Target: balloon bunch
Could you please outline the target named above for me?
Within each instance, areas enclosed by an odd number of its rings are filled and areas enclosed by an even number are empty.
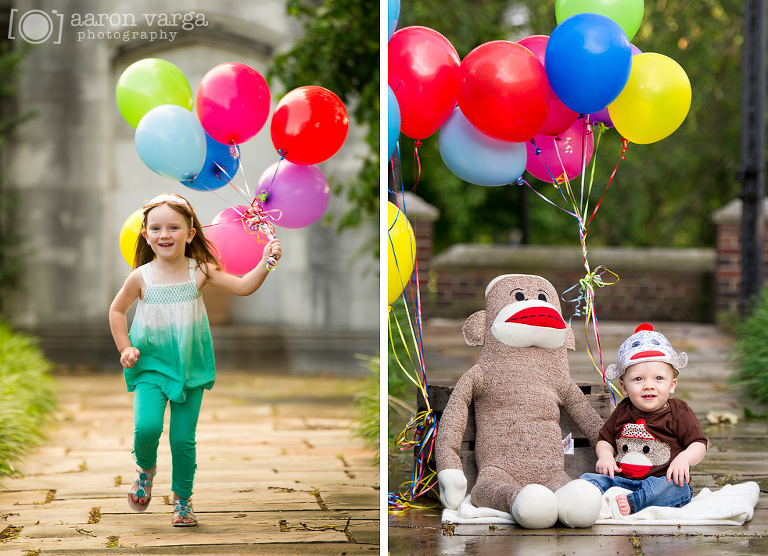
[[[199,84],[193,101],[191,87],[180,69],[166,60],[148,57],[131,64],[121,75],[116,85],[116,101],[121,114],[135,129],[135,145],[140,158],[150,170],[194,190],[213,192],[229,184],[245,198],[247,205],[232,205],[215,216],[205,234],[215,245],[224,268],[233,274],[245,274],[259,263],[266,241],[275,236],[274,224],[288,229],[309,226],[322,216],[329,202],[330,190],[326,177],[316,165],[329,159],[340,149],[347,135],[349,120],[344,103],[332,92],[320,86],[302,86],[288,92],[276,105],[270,125],[272,143],[280,159],[260,176],[257,194],[252,195],[246,181],[243,187],[234,184],[233,178],[239,169],[244,174],[238,146],[256,136],[268,120],[271,104],[270,89],[261,74],[246,64],[230,62],[217,65],[206,73]],[[120,239],[121,252],[128,263],[132,265],[134,246],[142,224],[134,212],[124,223]]]
[[[684,69],[672,59],[659,53],[644,53],[630,43],[642,24],[644,0],[555,0],[556,26],[549,36],[535,35],[517,41],[495,40],[477,46],[461,60],[449,40],[434,29],[412,25],[396,31],[399,5],[393,19],[393,0],[389,6],[388,78],[388,142],[390,161],[398,159],[400,133],[414,140],[416,160],[421,142],[439,130],[438,149],[447,168],[463,181],[482,186],[527,185],[543,199],[576,219],[586,275],[573,289],[577,288],[575,316],[585,316],[585,333],[593,325],[599,359],[599,365],[587,340],[588,350],[595,367],[605,378],[594,301],[594,289],[617,282],[618,276],[601,266],[592,269],[587,256],[586,233],[631,143],[646,144],[657,142],[672,134],[684,121],[691,106],[691,86]],[[620,136],[621,155],[598,201],[590,208],[598,147],[601,136],[613,126]],[[542,195],[522,178],[525,171],[539,180],[553,184],[561,196],[566,208]],[[403,280],[399,274],[400,263],[394,270],[394,291]],[[393,290],[393,266],[390,258],[390,304]],[[570,183],[580,177],[580,190]],[[590,160],[593,168],[587,177]]]

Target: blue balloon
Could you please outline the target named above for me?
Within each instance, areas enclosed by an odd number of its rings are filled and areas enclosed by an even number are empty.
[[[545,68],[552,89],[567,107],[582,114],[591,114],[602,110],[619,95],[628,81],[631,69],[632,50],[626,34],[617,23],[605,16],[593,13],[582,13],[570,17],[562,22],[553,30],[547,43],[545,54]]]
[[[234,176],[239,167],[240,162],[239,151],[236,146],[223,144],[214,140],[206,132],[206,157],[202,168],[194,179],[180,182],[184,185],[194,190],[203,191],[210,191],[218,189],[229,183]]]
[[[486,186],[500,186],[515,182],[524,172],[527,160],[526,143],[516,143],[499,140],[482,133],[469,122],[457,106],[453,113],[440,129],[438,143],[441,156],[446,166],[450,171],[463,180],[474,184]]]
[[[388,135],[389,159],[391,159],[395,151],[399,137],[401,120],[400,109],[395,95],[390,86],[388,88],[388,110],[387,114],[388,126]]]
[[[396,30],[400,12],[400,0],[388,0],[388,40],[390,39]]]
[[[200,171],[206,158],[206,135],[197,117],[185,108],[175,105],[160,105],[147,112],[140,120],[135,132],[135,145],[141,159],[149,169],[162,176],[179,181],[193,179]]]

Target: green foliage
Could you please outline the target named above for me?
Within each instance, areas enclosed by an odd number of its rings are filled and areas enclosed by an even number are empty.
[[[19,252],[21,241],[16,224],[13,220],[12,216],[17,205],[16,199],[5,189],[0,181],[0,244],[0,282],[3,286],[0,290],[0,309],[2,309],[4,300],[19,284],[23,268],[23,259]],[[6,138],[17,126],[34,116],[33,112],[20,116],[12,117],[7,116],[5,106],[16,94],[16,84],[20,70],[20,65],[29,47],[25,42],[19,50],[11,50],[9,43],[5,43],[0,46],[0,152],[4,146]]]
[[[752,312],[737,327],[738,338],[734,345],[732,354],[737,364],[737,368],[730,380],[731,384],[737,387],[743,388],[744,394],[750,398],[762,403],[768,403],[768,289],[764,289],[754,304]]]
[[[379,91],[379,3],[372,0],[327,0],[320,2],[309,0],[289,0],[287,5],[288,13],[303,22],[305,34],[293,44],[291,50],[277,56],[267,76],[268,80],[279,78],[287,91],[303,85],[319,85],[332,91],[340,97],[357,123],[367,127],[365,139],[369,149],[362,157],[363,165],[358,177],[345,186],[350,207],[338,223],[339,228],[354,227],[373,219],[378,226],[379,192],[379,116],[380,112]]]
[[[712,246],[715,240],[711,213],[735,197],[740,187],[735,175],[740,163],[741,24],[744,4],[737,0],[708,0],[696,3],[676,0],[647,0],[642,26],[632,42],[644,52],[657,52],[676,60],[685,70],[692,85],[692,106],[684,124],[669,137],[652,145],[631,144],[589,229],[589,245],[678,246]],[[521,186],[483,187],[462,182],[447,170],[439,156],[436,133],[418,150],[423,172],[414,192],[441,210],[441,217],[436,224],[435,237],[437,251],[457,242],[507,242],[513,230],[522,228],[523,206]],[[436,29],[452,42],[462,57],[479,44],[498,39],[516,40],[532,34],[550,35],[556,25],[553,1],[520,0],[512,10],[508,2],[488,0],[412,0],[402,8],[399,26],[422,25]],[[530,222],[530,243],[578,245],[578,226],[573,218],[526,191]],[[613,128],[603,135],[597,157],[592,206],[600,198],[621,155],[620,135]],[[402,171],[406,189],[412,189],[417,175],[413,140],[401,135]],[[555,188],[525,174],[525,178],[539,191],[564,206]]]
[[[371,373],[365,378],[364,388],[354,397],[355,411],[358,417],[354,428],[355,434],[363,440],[366,448],[376,451],[373,465],[379,465],[380,461],[380,412],[380,360],[379,356],[368,357],[364,356],[357,356]]]
[[[15,333],[7,326],[0,322],[0,409],[0,475],[10,476],[14,472],[13,463],[18,460],[32,448],[44,439],[42,428],[48,419],[55,406],[53,381],[48,374],[51,364],[45,358],[33,339],[27,336]]]

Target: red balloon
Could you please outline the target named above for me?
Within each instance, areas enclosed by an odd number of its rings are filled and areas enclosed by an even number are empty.
[[[271,123],[271,137],[275,149],[289,161],[295,164],[306,165],[318,164],[330,158],[340,149],[347,135],[349,120],[346,109],[339,97],[329,90],[318,86],[301,86],[287,93],[277,104]]]
[[[549,87],[544,67],[528,49],[514,42],[499,40],[482,44],[469,53],[460,65],[457,99],[463,114],[477,128],[494,138],[512,142],[522,142],[533,138],[541,128],[547,116],[549,101]]]
[[[256,70],[245,64],[230,62],[217,65],[205,74],[197,89],[195,103],[198,117],[204,129],[213,140],[225,144],[240,144],[250,139],[258,133],[266,122],[270,108],[270,92],[266,81]]]
[[[404,28],[394,33],[388,44],[388,83],[397,98],[401,119],[401,132],[413,139],[425,139],[437,131],[453,112],[456,105],[456,89],[460,59],[454,47],[443,35],[427,27],[413,26]]]
[[[556,135],[568,129],[574,122],[579,114],[566,106],[557,96],[548,84],[550,92],[550,101],[548,114],[542,127],[538,133],[544,135]],[[539,61],[546,69],[545,58],[545,53],[546,47],[549,37],[545,35],[535,35],[516,41],[521,45],[529,49]]]

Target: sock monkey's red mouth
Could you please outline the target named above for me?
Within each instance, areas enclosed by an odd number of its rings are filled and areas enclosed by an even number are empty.
[[[558,329],[566,329],[566,324],[562,317],[555,309],[547,307],[529,307],[519,311],[507,318],[505,322],[511,323],[522,324],[531,326],[544,327]]]
[[[665,353],[658,351],[653,350],[651,351],[646,351],[640,352],[632,356],[630,360],[642,359],[652,357],[664,357]]]

